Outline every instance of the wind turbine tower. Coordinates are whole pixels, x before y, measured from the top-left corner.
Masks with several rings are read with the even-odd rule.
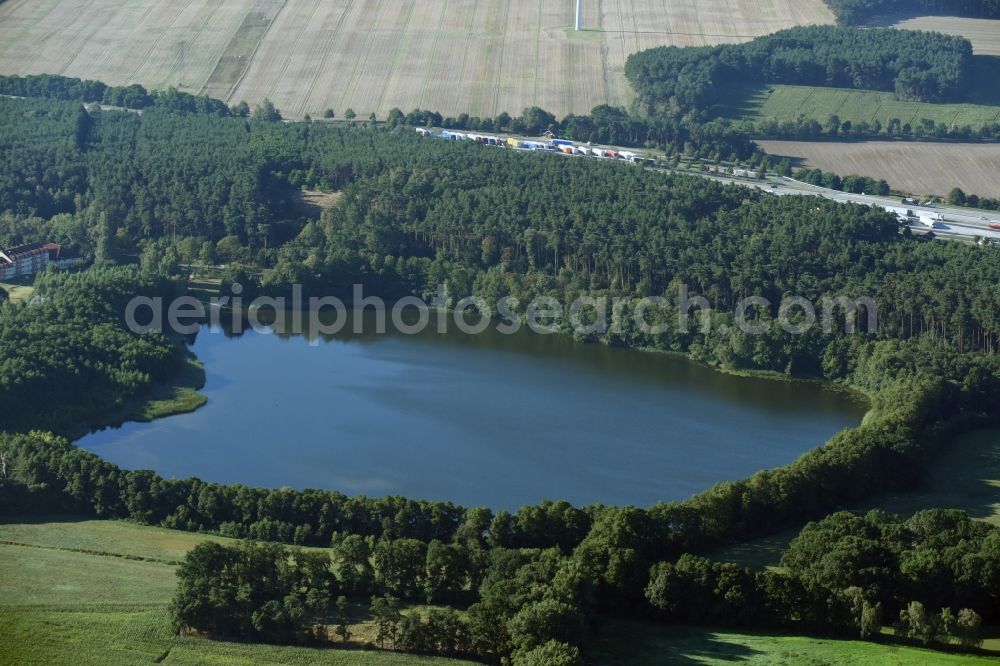
[[[577,0],[576,5],[576,14],[575,29],[578,33],[581,29],[582,19],[582,4],[583,0]]]

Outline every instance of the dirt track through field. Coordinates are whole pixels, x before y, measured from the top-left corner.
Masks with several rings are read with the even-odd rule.
[[[141,83],[151,89],[169,87],[254,104],[268,96],[289,118],[333,108],[339,117],[350,106],[363,118],[373,111],[383,118],[390,108],[429,108],[449,114],[492,116],[502,111],[518,114],[525,106],[538,105],[558,114],[585,113],[598,104],[628,105],[631,97],[623,66],[630,53],[660,45],[699,45],[742,41],[787,27],[833,20],[821,0],[584,0],[584,32],[573,32],[573,0],[181,0],[172,3],[149,0],[8,0],[0,5],[0,74],[52,73],[103,80],[111,84]]]

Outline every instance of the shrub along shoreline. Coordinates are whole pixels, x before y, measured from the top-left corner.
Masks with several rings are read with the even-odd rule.
[[[117,428],[129,423],[149,423],[162,419],[194,412],[207,404],[208,400],[200,391],[205,385],[206,376],[203,364],[193,353],[188,352],[173,375],[152,385],[140,394],[111,410],[97,414],[59,433],[72,442],[92,433],[109,428]]]

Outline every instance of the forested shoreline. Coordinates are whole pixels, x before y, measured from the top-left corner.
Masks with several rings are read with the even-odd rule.
[[[962,636],[978,615],[993,620],[994,592],[948,586],[965,574],[950,555],[899,580],[885,573],[910,554],[964,533],[984,572],[994,572],[995,531],[970,524],[964,515],[936,514],[900,521],[875,516],[860,524],[828,515],[880,491],[913,488],[935,451],[964,429],[996,423],[1000,388],[1000,254],[983,248],[920,241],[901,231],[892,214],[805,197],[779,197],[700,179],[616,164],[449,144],[386,128],[339,127],[156,109],[88,114],[72,102],[0,99],[0,152],[14,168],[0,173],[0,240],[11,243],[36,234],[72,247],[99,265],[82,273],[45,273],[36,284],[39,300],[0,309],[0,395],[4,416],[0,445],[7,475],[0,484],[0,510],[73,512],[262,541],[330,548],[327,562],[270,546],[195,549],[185,564],[174,616],[179,626],[217,636],[289,642],[332,641],[315,627],[336,624],[336,596],[375,597],[371,611],[384,620],[387,646],[525,664],[579,664],[582,640],[604,614],[686,621],[707,619],[669,604],[679,584],[695,606],[712,606],[717,589],[731,605],[734,625],[865,635],[877,604],[886,623],[904,606],[948,604],[955,618],[938,620]],[[135,293],[173,294],[185,263],[228,263],[224,286],[238,280],[253,293],[283,294],[300,283],[308,294],[338,295],[354,282],[385,298],[432,294],[445,282],[454,296],[572,299],[579,295],[631,298],[662,296],[675,306],[680,283],[715,303],[711,330],[684,330],[664,317],[665,331],[650,335],[630,323],[587,341],[678,352],[718,368],[768,372],[844,383],[873,397],[867,420],[784,467],[713,487],[685,502],[634,508],[545,503],[512,513],[403,498],[350,498],[331,490],[272,490],[162,478],[150,471],[123,471],[45,430],[142,391],[177,365],[179,342],[161,336],[140,337],[123,328],[123,303]],[[802,553],[825,527],[810,527],[788,557],[793,574],[785,577],[729,570],[691,558],[713,547],[823,518],[833,525],[816,550],[832,550],[856,533],[871,533],[887,564],[867,578],[815,576]],[[794,336],[777,325],[777,305],[787,293],[809,298],[871,296],[880,305],[878,330],[835,328]],[[295,213],[294,196],[303,187],[342,192],[337,204],[312,221]],[[397,599],[437,601],[465,611],[416,622],[398,614]],[[755,311],[756,336],[732,328],[735,304],[747,296],[767,297],[775,305]],[[261,586],[244,604],[227,595],[256,582]],[[243,578],[224,575],[234,562],[246,562]],[[109,266],[130,257],[135,267]]]
[[[125,304],[136,294],[168,299],[179,293],[176,285],[165,279],[142,275],[126,268],[105,266],[80,273],[46,272],[35,280],[35,294],[30,305],[5,304],[0,315],[0,403],[3,407],[2,428],[13,432],[40,427],[59,432],[70,431],[100,412],[111,410],[150,388],[154,383],[170,379],[184,355],[183,345],[161,334],[138,337],[124,329]]]

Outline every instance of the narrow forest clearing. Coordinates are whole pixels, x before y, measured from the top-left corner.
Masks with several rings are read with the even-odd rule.
[[[30,300],[34,293],[34,288],[30,286],[5,283],[0,283],[0,288],[7,292],[11,301],[15,303],[23,303]]]
[[[874,509],[905,516],[930,508],[959,509],[967,512],[971,517],[1000,526],[1000,429],[988,429],[971,432],[960,436],[944,448],[935,459],[922,486],[912,491],[883,495],[850,510],[861,513]],[[789,542],[799,533],[801,525],[776,534],[721,549],[713,554],[714,558],[755,568],[776,567]]]

